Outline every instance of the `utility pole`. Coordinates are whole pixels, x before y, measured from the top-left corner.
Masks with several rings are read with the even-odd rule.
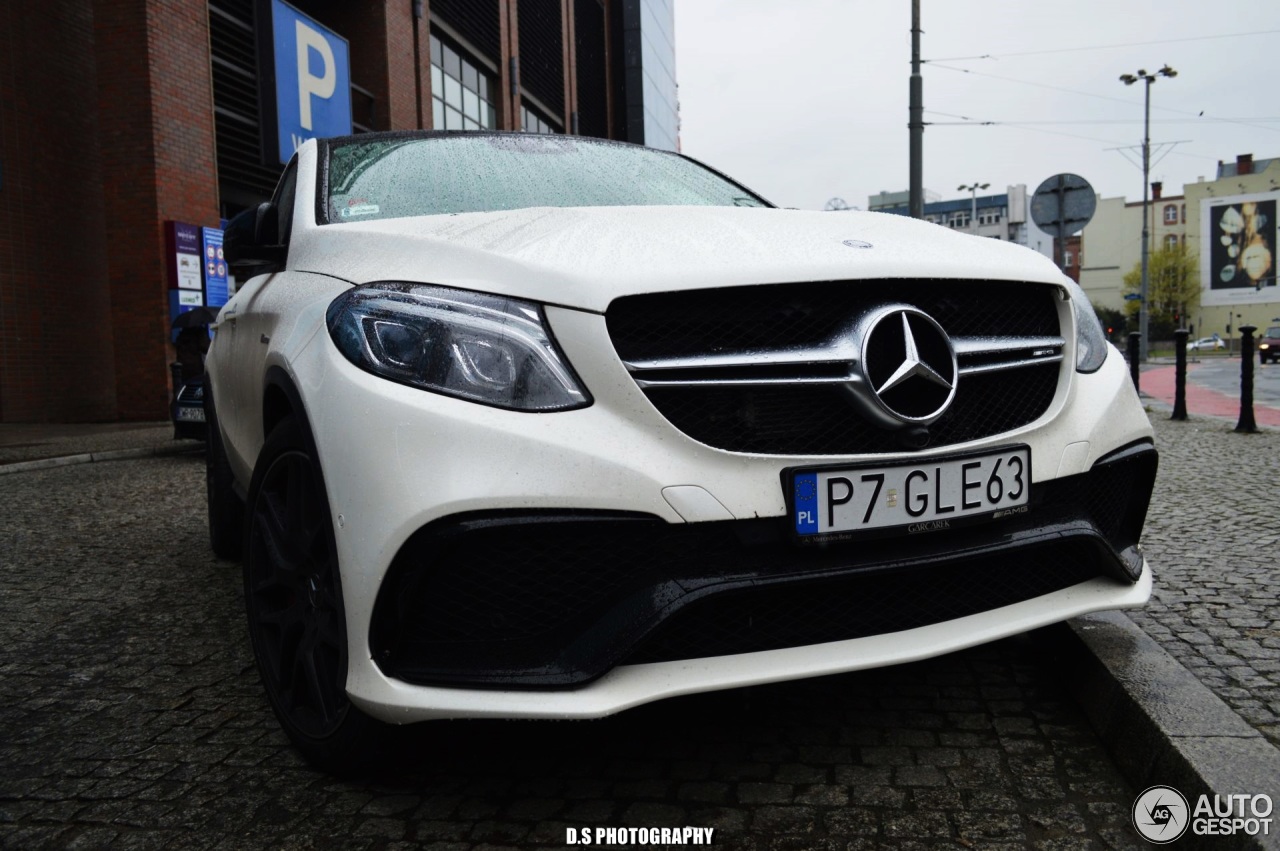
[[[922,98],[922,78],[920,72],[920,0],[912,0],[912,72],[910,78],[909,107],[909,212],[912,218],[923,219],[922,140],[924,130]]]
[[[1143,164],[1143,192],[1141,246],[1141,275],[1139,309],[1140,360],[1144,362],[1148,359],[1149,344],[1148,339],[1149,321],[1149,189],[1150,149],[1149,127],[1150,119],[1150,87],[1158,75],[1172,78],[1177,76],[1177,72],[1167,64],[1154,74],[1150,74],[1141,68],[1135,74],[1122,74],[1119,79],[1127,86],[1142,80],[1145,84],[1144,109],[1144,134],[1142,150]]]

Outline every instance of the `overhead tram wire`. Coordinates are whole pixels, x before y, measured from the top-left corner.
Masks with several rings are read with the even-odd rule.
[[[1150,41],[1040,50],[1032,51],[1002,52],[998,54],[989,54],[920,60],[925,63],[1007,58],[1109,49],[1129,47],[1157,45],[1264,35],[1280,34],[1280,30],[1269,30],[1241,33],[1225,34]]]
[[[1135,124],[1142,123],[1141,119],[1088,119],[1066,120],[989,120],[967,119],[962,121],[948,122],[929,122],[935,125],[958,125],[979,123],[985,125],[1015,125],[1019,126],[1040,125],[1070,125]],[[1206,116],[1202,118],[1170,119],[1153,119],[1151,124],[1192,124],[1216,122],[1261,121],[1271,121],[1280,122],[1280,118],[1223,119]]]
[[[1132,101],[1124,99],[1047,84],[1013,78],[958,67],[936,64],[936,60],[930,63],[932,67],[967,74],[1066,93],[1124,104],[1133,107]],[[1203,116],[1223,122],[1276,132],[1280,132],[1279,128],[1232,119]],[[1194,113],[1189,111],[1166,107],[1155,107],[1156,110],[1195,117],[1202,117],[1203,113]]]
[[[1060,131],[1052,130],[1034,126],[1027,126],[1031,123],[973,119],[967,116],[945,113],[934,110],[925,110],[929,113],[963,120],[948,122],[926,122],[926,126],[993,126],[1010,127],[1035,132],[1089,141],[1117,146],[1116,151],[1133,145],[1112,139],[1105,139]],[[1173,155],[1190,157],[1201,159],[1216,160],[1207,155],[1176,151],[1169,151]]]

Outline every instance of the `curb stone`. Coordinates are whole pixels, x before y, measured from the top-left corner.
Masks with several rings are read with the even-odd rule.
[[[203,443],[193,445],[179,445],[144,448],[112,450],[89,453],[83,453],[22,461],[6,464],[0,464],[0,475],[69,466],[78,464],[193,453],[204,450]]]
[[[1105,612],[1074,619],[1069,626],[1085,652],[1068,676],[1080,703],[1118,767],[1137,790],[1160,784],[1172,786],[1193,802],[1201,795],[1268,794],[1275,807],[1280,807],[1280,752],[1122,612]],[[1270,836],[1200,837],[1187,832],[1177,844],[1182,847],[1280,850],[1280,811],[1273,810]]]

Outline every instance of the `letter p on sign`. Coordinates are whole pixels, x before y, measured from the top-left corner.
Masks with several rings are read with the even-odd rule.
[[[266,110],[274,103],[275,121],[267,124],[263,137],[266,156],[277,155],[281,164],[287,163],[297,148],[310,138],[350,135],[352,131],[351,90],[349,45],[341,35],[299,11],[283,0],[268,0],[271,10],[269,26],[259,28],[259,54],[270,52],[272,73],[263,73],[261,98]]]
[[[295,21],[297,55],[298,90],[300,125],[307,130],[312,130],[312,96],[327,99],[334,94],[337,79],[334,54],[325,36],[299,19]],[[320,57],[322,69],[319,77],[311,72],[310,50],[316,51]]]

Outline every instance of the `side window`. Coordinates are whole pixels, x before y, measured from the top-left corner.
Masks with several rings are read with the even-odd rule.
[[[277,237],[281,245],[288,245],[290,237],[294,210],[297,166],[297,157],[291,160],[279,182],[273,202],[276,206],[277,216]]]

